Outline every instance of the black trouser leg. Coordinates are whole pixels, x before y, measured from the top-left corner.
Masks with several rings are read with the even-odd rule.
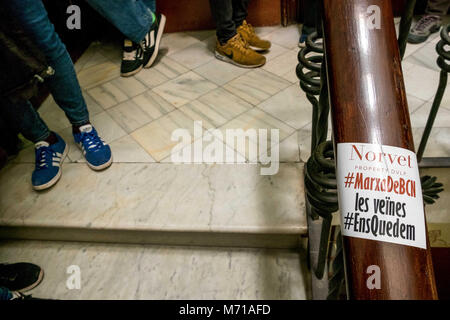
[[[216,25],[216,31],[217,37],[220,43],[223,44],[236,35],[236,26],[233,20],[233,0],[210,0],[210,4],[212,15],[215,21]]]
[[[318,12],[319,8],[318,4],[319,0],[306,0],[305,2],[305,6],[304,11],[305,9],[304,18],[304,26],[311,29],[316,29],[316,25],[318,22]]]
[[[237,28],[242,25],[243,21],[247,18],[248,12],[248,5],[250,1],[251,0],[234,0],[232,1],[233,9],[233,20],[236,27]]]
[[[446,15],[448,10],[450,6],[450,1],[448,0],[428,0],[428,5],[426,11],[427,14],[433,14],[441,16]]]
[[[12,108],[15,106],[8,106],[4,105],[4,102],[0,102],[0,149],[2,149],[9,155],[13,155],[18,153],[19,140],[17,136],[19,132],[18,128],[14,126],[13,119],[10,119],[3,114],[3,109],[4,111],[7,107]],[[0,159],[0,169],[2,166],[2,159]]]

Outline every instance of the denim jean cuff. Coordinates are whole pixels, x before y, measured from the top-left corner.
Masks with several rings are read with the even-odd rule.
[[[89,118],[85,119],[87,120],[77,121],[73,122],[71,121],[72,126],[81,126],[90,122]]]
[[[142,17],[146,20],[144,21],[148,21],[148,24],[141,29],[140,32],[139,32],[131,37],[130,38],[133,42],[138,43],[144,39],[146,34],[148,33],[153,23],[153,16],[151,12],[149,11],[148,13],[144,13]]]
[[[31,142],[35,143],[46,140],[50,135],[51,133],[48,129],[47,132],[39,137],[39,138],[31,140],[33,141]]]
[[[140,43],[143,40],[150,29],[150,24],[148,28],[142,28],[140,32],[135,35],[134,37],[130,37],[131,40],[136,43]]]

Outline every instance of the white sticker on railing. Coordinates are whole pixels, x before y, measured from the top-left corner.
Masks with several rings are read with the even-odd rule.
[[[426,230],[421,185],[416,154],[406,149],[383,145],[360,143],[339,143],[337,147],[337,178],[341,219],[341,227],[343,235],[347,236],[394,243],[422,248],[426,249]]]

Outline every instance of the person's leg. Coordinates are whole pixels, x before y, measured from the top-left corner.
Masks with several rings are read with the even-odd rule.
[[[302,28],[302,33],[299,40],[299,47],[303,47],[306,40],[308,36],[316,30],[316,26],[318,18],[318,0],[306,0],[305,3],[304,22]]]
[[[435,15],[440,15],[438,16],[446,15],[449,9],[450,5],[450,1],[448,0],[429,0],[427,5],[426,14]]]
[[[231,0],[210,0],[211,12],[216,24],[216,32],[217,38],[215,52],[215,57],[220,60],[231,63],[240,67],[251,68],[259,67],[265,64],[266,60],[265,57],[249,48],[247,40],[238,32],[234,20],[234,11],[233,4],[237,1]],[[238,9],[239,13],[239,20],[243,20],[247,16],[246,12],[247,6],[242,4],[248,3],[248,0],[244,0]]]
[[[218,41],[223,45],[237,34],[236,27],[233,18],[233,0],[210,0],[210,6],[213,18],[216,24],[216,32]]]
[[[250,1],[251,0],[234,0],[232,1],[233,13],[233,20],[236,28],[237,28],[242,25],[243,21],[247,19],[248,13],[248,5]]]
[[[90,149],[85,149],[83,153],[89,166],[93,169],[104,169],[112,163],[112,159],[110,147],[99,138],[94,128],[90,125],[89,118],[89,114],[75,72],[72,61],[64,45],[61,41],[48,17],[47,12],[41,0],[11,0],[6,2],[8,4],[7,8],[17,17],[22,24],[25,30],[31,37],[39,48],[45,55],[48,63],[55,70],[55,74],[46,81],[49,87],[53,97],[56,102],[64,111],[73,126],[74,139],[77,144],[82,145],[90,143]],[[52,141],[43,143],[48,148],[48,154],[53,153],[66,153],[66,144],[57,134],[51,134]],[[35,157],[37,162],[39,157]],[[60,175],[60,169],[57,174]]]
[[[0,301],[5,301],[13,299],[13,295],[11,291],[8,289],[4,287],[0,287]]]
[[[5,121],[11,130],[18,131],[28,140],[34,143],[45,140],[49,137],[51,133],[48,127],[36,111],[29,101],[14,104],[3,101],[0,104],[0,115]]]
[[[441,16],[446,14],[450,6],[450,0],[429,0],[425,15],[412,27],[408,36],[408,43],[421,43],[427,40],[431,34],[439,31],[442,24],[442,20]]]
[[[156,12],[156,0],[142,0],[145,5],[154,13]]]
[[[318,5],[319,1],[317,0],[306,0],[305,3],[304,24],[305,25],[309,27],[316,28],[316,26],[318,18],[318,9],[319,11]]]
[[[142,41],[152,25],[155,18],[154,12],[149,8],[152,1],[148,0],[144,1],[140,0],[124,0],[120,1],[102,0],[87,0],[88,3],[99,13],[119,30],[127,38],[136,43],[138,43]]]
[[[131,76],[140,71],[142,67],[147,68],[151,67],[156,58],[158,51],[164,28],[166,19],[164,15],[154,13],[156,5],[154,0],[124,0],[120,1],[100,0],[87,0],[90,5],[118,29],[119,29],[126,38],[124,42],[124,52],[121,67],[121,75],[125,77]]]
[[[61,176],[61,166],[68,151],[68,147],[61,137],[55,133],[51,132],[29,101],[13,103],[4,100],[0,104],[0,117],[8,122],[8,127],[15,132],[19,131],[25,138],[35,143],[36,152],[35,153],[35,161],[36,165],[31,178],[32,182],[33,188],[37,190],[44,190],[56,184]],[[0,274],[2,268],[0,264]]]
[[[271,45],[270,41],[264,40],[259,37],[256,33],[254,29],[246,20],[248,13],[248,7],[250,0],[233,0],[233,20],[237,31],[240,35],[248,44],[251,49],[258,52],[262,52],[266,51],[270,49]]]
[[[53,24],[49,21],[46,10],[41,0],[12,0],[7,2],[12,12],[19,20],[24,28],[31,36],[39,48],[45,54],[48,64],[52,66],[55,71],[54,76],[50,77],[46,82],[56,103],[63,109],[70,122],[75,126],[80,126],[89,122],[89,114],[75,72],[72,61],[64,45],[55,31]]]
[[[13,156],[18,154],[20,150],[21,143],[18,137],[19,130],[11,124],[11,121],[8,121],[7,117],[2,114],[0,109],[0,147],[10,156]],[[2,102],[5,100],[0,100],[0,107],[1,109]]]

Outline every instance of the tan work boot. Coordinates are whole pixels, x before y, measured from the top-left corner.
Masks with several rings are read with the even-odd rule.
[[[238,66],[246,68],[255,68],[264,65],[266,61],[265,57],[249,48],[247,43],[241,37],[238,32],[234,37],[230,39],[223,45],[217,40],[215,52],[215,57],[220,60],[231,63]]]
[[[248,42],[250,48],[256,51],[264,51],[268,50],[271,46],[271,45],[270,41],[264,40],[258,37],[258,36],[255,32],[254,28],[244,20],[242,25],[241,26],[237,28],[237,31],[241,36],[244,40]]]

